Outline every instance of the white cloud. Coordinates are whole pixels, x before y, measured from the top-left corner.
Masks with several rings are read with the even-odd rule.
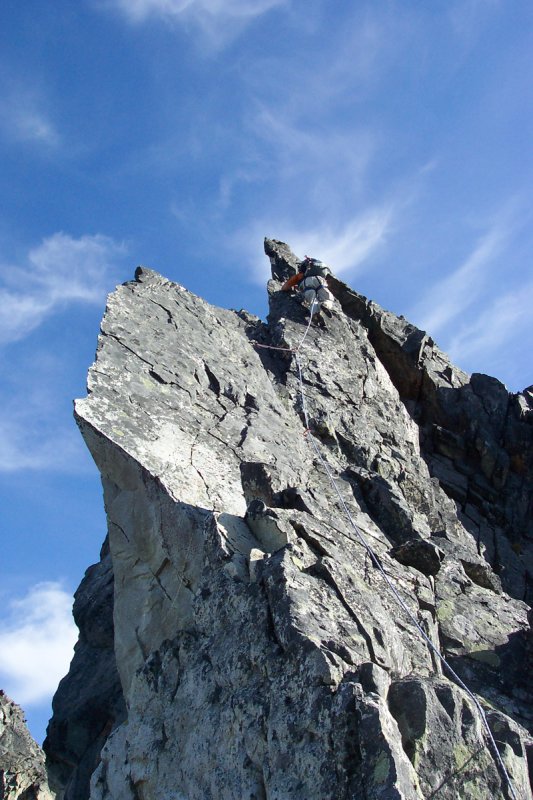
[[[299,120],[283,114],[277,109],[259,105],[252,126],[257,137],[267,142],[271,147],[271,157],[279,163],[285,181],[292,180],[296,174],[307,173],[308,177],[306,191],[311,193],[316,182],[327,184],[335,183],[335,190],[338,191],[338,183],[334,178],[339,178],[345,187],[349,185],[352,193],[361,186],[361,180],[376,149],[376,137],[367,130],[341,130],[325,116],[319,116],[312,120],[303,118]]]
[[[250,18],[261,14],[276,6],[283,4],[286,0],[115,0],[116,6],[134,22],[142,21],[152,15],[158,16],[167,19],[177,18],[185,14],[205,14],[213,16],[230,16],[240,18]]]
[[[11,473],[26,470],[49,470],[67,472],[84,472],[89,466],[87,455],[72,419],[69,406],[65,399],[65,377],[68,366],[59,355],[54,359],[50,343],[34,339],[30,349],[16,350],[17,364],[11,362],[15,356],[8,348],[3,351],[3,387],[0,399],[2,414],[0,421],[0,473]],[[56,233],[28,252],[24,266],[0,265],[1,280],[5,286],[0,287],[0,342],[4,344],[24,338],[55,313],[76,304],[103,304],[107,293],[112,288],[118,272],[117,263],[126,249],[103,235],[87,236],[75,239],[63,233]]]
[[[287,0],[114,0],[115,6],[133,22],[141,22],[152,15],[167,20],[178,19],[185,15],[220,17],[229,17],[249,19],[264,13],[274,7],[284,4]]]
[[[249,164],[257,164],[257,172],[261,177],[275,170],[276,182],[282,181],[288,189],[296,178],[302,179],[298,188],[301,203],[311,196],[319,203],[321,194],[327,193],[325,204],[341,196],[340,204],[344,206],[347,198],[361,197],[367,172],[382,147],[387,146],[379,116],[373,115],[370,122],[357,114],[357,107],[382,78],[385,70],[399,55],[399,39],[404,43],[405,33],[401,19],[393,26],[394,36],[390,35],[394,16],[374,9],[362,11],[355,8],[341,25],[328,25],[329,37],[322,38],[312,51],[305,51],[305,39],[282,59],[260,51],[243,77],[249,98],[245,119],[249,134],[245,145]],[[249,144],[250,138],[258,143],[255,155]],[[300,9],[299,14],[307,17],[307,10]]]
[[[52,470],[72,473],[84,468],[86,463],[86,452],[82,445],[82,441],[73,423],[69,430],[63,430],[58,423],[41,413],[35,413],[25,405],[25,397],[18,397],[19,411],[5,407],[0,422],[0,473],[10,473],[25,470]]]
[[[71,303],[93,304],[102,302],[117,270],[117,261],[125,252],[125,246],[104,235],[87,235],[77,239],[63,233],[57,233],[42,242],[39,246],[29,251],[26,265],[22,267],[0,264],[4,286],[0,288],[0,342],[7,343],[21,339],[35,329],[50,315]]]
[[[531,310],[533,306],[533,281],[517,289],[494,299],[473,322],[464,325],[452,336],[447,348],[451,356],[459,361],[474,360],[483,361],[497,353],[504,351],[507,344],[512,341],[530,342],[530,353],[533,346],[533,335],[531,331]],[[528,379],[533,379],[531,372]]]
[[[506,225],[497,223],[481,238],[470,255],[457,269],[444,279],[434,284],[410,312],[409,318],[422,328],[436,334],[443,330],[447,324],[475,302],[486,282],[489,264],[501,254],[503,247],[509,236],[509,232]]]
[[[10,141],[34,143],[48,147],[56,147],[60,141],[60,136],[45,107],[46,105],[44,98],[35,90],[31,90],[22,86],[3,86],[3,96],[0,100],[0,131]]]
[[[353,276],[385,243],[391,229],[394,210],[392,206],[384,206],[365,211],[341,226],[336,227],[319,222],[315,225],[308,228],[301,228],[280,220],[265,221],[241,232],[232,240],[232,244],[248,254],[249,259],[253,266],[252,271],[254,279],[261,284],[271,275],[268,261],[264,255],[258,256],[257,243],[264,236],[281,240],[289,244],[294,253],[301,258],[307,255],[319,258],[328,264],[336,275]]]
[[[159,19],[168,24],[181,23],[186,26],[192,23],[202,32],[209,43],[216,48],[235,38],[249,22],[274,8],[286,5],[289,0],[104,0],[99,4],[119,10],[131,23],[138,24],[152,18]]]
[[[247,195],[254,217],[285,224],[268,226],[267,230],[278,232],[278,237],[290,242],[303,239],[321,244],[337,236],[342,240],[337,247],[326,247],[337,261],[348,264],[340,270],[359,264],[383,237],[390,221],[390,210],[380,208],[367,215],[366,209],[382,204],[383,190],[368,184],[372,168],[382,170],[382,157],[389,147],[379,115],[368,118],[357,114],[357,108],[398,56],[408,32],[402,20],[394,27],[395,16],[372,9],[363,11],[354,8],[341,25],[328,24],[328,37],[318,38],[311,53],[308,37],[301,36],[301,41],[281,59],[260,51],[242,77],[248,101],[244,107],[244,134],[240,142],[238,169],[231,163],[220,179],[220,208],[224,211],[234,208],[242,194]],[[293,8],[293,25],[302,16],[307,16],[307,10]],[[325,20],[314,20],[316,36]],[[264,211],[266,205],[276,209],[275,216]],[[312,230],[319,231],[320,238],[309,234]],[[252,195],[251,183],[259,187]],[[391,36],[391,26],[398,35]]]
[[[370,210],[359,215],[345,224],[342,228],[338,229],[329,226],[317,227],[310,230],[289,230],[287,239],[294,251],[299,254],[317,257],[329,264],[337,275],[353,275],[374,253],[384,243],[391,223],[392,209],[385,207]]]
[[[26,296],[15,292],[0,288],[0,341],[6,344],[24,337],[40,324],[51,308],[51,304],[45,299],[30,295]]]
[[[6,693],[19,704],[26,705],[38,704],[50,699],[60,680],[67,673],[77,635],[77,630],[71,615],[72,597],[56,582],[43,582],[32,587],[23,598],[11,600],[7,609],[7,614],[0,622],[0,677]]]

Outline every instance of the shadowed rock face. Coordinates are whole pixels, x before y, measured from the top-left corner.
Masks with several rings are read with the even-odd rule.
[[[80,633],[68,675],[62,680],[53,701],[53,716],[48,726],[46,739],[43,746],[47,754],[47,767],[51,786],[66,800],[88,797],[90,778],[100,759],[100,752],[112,730],[126,718],[126,711],[114,653],[113,599],[114,579],[107,537],[102,548],[100,562],[89,568],[75,595],[73,614]]]
[[[107,720],[104,687],[99,700],[99,725],[82,725],[89,698],[77,703],[72,687],[83,682],[83,649],[79,645],[79,662],[59,689],[46,749],[66,798],[88,798],[87,779],[105,742],[90,783],[90,800],[286,800],[509,797],[505,783],[485,743],[481,721],[469,696],[448,678],[398,604],[339,505],[338,495],[308,438],[312,435],[348,509],[411,613],[488,710],[488,719],[519,798],[530,798],[527,763],[533,708],[526,664],[531,664],[532,644],[528,607],[532,551],[531,502],[533,400],[528,392],[512,396],[494,379],[460,373],[424,333],[365,299],[333,277],[329,284],[338,302],[330,316],[310,327],[300,354],[311,433],[307,435],[297,367],[292,353],[260,348],[257,343],[295,349],[306,331],[306,313],[292,295],[280,292],[281,283],[298,269],[298,260],[284,243],[265,241],[274,279],[269,283],[270,313],[266,324],[247,313],[217,309],[144,267],[110,296],[85,399],[76,402],[76,419],[102,476],[109,531],[110,563],[91,569],[108,577],[85,582],[86,607],[112,607],[100,600],[114,585],[114,672],[109,639],[90,650],[88,672],[112,674]]]
[[[27,728],[22,710],[0,690],[0,799],[5,800],[54,800],[54,795],[48,787],[44,753],[32,738]]]
[[[517,394],[510,394],[502,383],[495,378],[475,373],[469,376],[453,366],[428,335],[358,294],[333,277],[332,287],[345,313],[363,324],[378,357],[386,369],[408,411],[417,424],[420,432],[421,455],[445,492],[456,501],[457,514],[462,524],[477,541],[479,549],[500,579],[505,591],[531,605],[533,601],[533,386]]]

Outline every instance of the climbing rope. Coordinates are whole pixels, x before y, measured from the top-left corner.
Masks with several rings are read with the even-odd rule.
[[[309,332],[316,306],[319,306],[319,303],[315,296],[312,302],[309,311],[309,318],[304,335],[298,344],[295,348],[289,348],[263,344],[258,342],[255,340],[251,340],[251,343],[260,348],[280,351],[297,354],[302,347]]]
[[[440,661],[445,669],[457,684],[462,688],[472,701],[479,714],[488,737],[493,754],[514,800],[518,800],[513,784],[503,761],[488,723],[486,715],[481,705],[473,693],[450,665],[439,649],[435,646],[401,596],[382,566],[378,557],[355,522],[351,513],[339,489],[333,473],[321,453],[312,430],[307,439],[311,444],[318,458],[323,466],[343,508],[349,522],[373,563],[383,577],[389,589],[402,609],[424,640],[431,651]],[[309,431],[308,421],[306,425]]]
[[[449,675],[465,692],[471,700],[479,715],[489,741],[488,748],[492,752],[498,767],[507,785],[513,800],[519,800],[512,781],[503,761],[492,733],[485,712],[477,698],[451,666],[439,649],[432,641],[405,602],[384,569],[376,553],[356,523],[343,497],[331,468],[321,453],[317,440],[311,428],[303,381],[303,372],[299,352],[304,343],[309,331],[316,303],[316,298],[311,305],[309,321],[304,335],[296,348],[282,348],[265,345],[254,342],[256,346],[268,349],[282,350],[294,353],[298,371],[299,391],[303,416],[304,416],[306,437],[323,467],[344,511],[346,517],[360,542],[374,565],[382,575],[390,592],[427,645],[431,652],[435,655]]]

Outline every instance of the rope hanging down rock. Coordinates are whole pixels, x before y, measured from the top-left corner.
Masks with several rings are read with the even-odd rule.
[[[488,739],[487,748],[492,754],[504,780],[508,787],[512,800],[519,800],[511,778],[506,768],[489,725],[486,715],[477,698],[446,660],[444,656],[431,640],[405,602],[384,569],[377,555],[356,523],[343,497],[330,467],[321,452],[316,438],[311,428],[303,382],[303,373],[299,353],[308,335],[317,302],[315,298],[311,306],[309,320],[304,335],[296,348],[286,348],[264,345],[254,341],[255,346],[267,349],[280,350],[294,354],[298,371],[299,392],[305,424],[305,434],[310,434],[306,437],[323,467],[344,511],[348,521],[372,562],[384,579],[389,590],[399,605],[420,635],[430,650],[441,663],[448,674],[465,692],[473,703],[480,717]]]

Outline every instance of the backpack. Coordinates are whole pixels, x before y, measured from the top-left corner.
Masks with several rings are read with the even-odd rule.
[[[317,259],[306,257],[306,259],[302,262],[301,267],[305,277],[321,277],[325,279],[330,273],[329,268],[321,261]]]

